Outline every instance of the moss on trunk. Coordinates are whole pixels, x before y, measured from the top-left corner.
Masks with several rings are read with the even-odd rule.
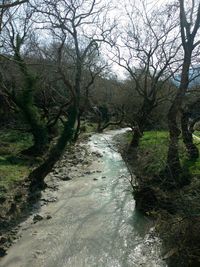
[[[68,143],[73,139],[74,133],[74,129],[77,118],[77,109],[76,105],[73,105],[68,111],[68,121],[66,122],[62,133],[56,144],[51,150],[47,159],[37,168],[29,175],[28,179],[32,180],[31,181],[30,186],[30,191],[34,191],[36,188],[41,189],[45,188],[46,184],[45,184],[44,180],[47,174],[51,171],[55,164],[59,159],[62,155],[66,147],[67,143]]]

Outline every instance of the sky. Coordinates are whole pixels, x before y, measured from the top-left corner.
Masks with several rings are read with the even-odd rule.
[[[126,26],[127,22],[128,24],[127,17],[125,7],[127,7],[127,10],[129,13],[130,9],[130,4],[133,5],[134,5],[138,8],[140,7],[142,8],[141,0],[122,0],[124,1],[118,0],[113,0],[113,4],[115,4],[116,8],[113,12],[112,10],[112,15],[110,15],[114,18],[115,17],[119,18],[121,15],[121,19],[119,20],[122,26]],[[162,6],[167,3],[169,3],[173,0],[144,0],[145,6],[146,6],[149,13],[155,9],[156,9]],[[112,69],[114,73],[119,80],[122,80],[126,78],[127,76],[127,72],[122,68],[118,65],[114,63],[112,67]]]

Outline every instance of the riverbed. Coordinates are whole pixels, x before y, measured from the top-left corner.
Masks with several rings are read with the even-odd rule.
[[[33,221],[34,215],[21,224],[19,232],[20,238],[8,250],[8,254],[1,260],[0,265],[3,267],[127,267],[131,266],[158,267],[162,267],[167,266],[161,256],[161,242],[155,235],[152,221],[138,213],[135,209],[135,203],[132,194],[131,187],[128,181],[130,175],[127,168],[120,155],[116,150],[113,140],[114,136],[127,130],[119,130],[111,131],[101,134],[94,134],[90,139],[85,146],[91,155],[94,155],[94,160],[87,168],[87,172],[81,164],[76,166],[79,175],[68,181],[62,181],[59,185],[58,190],[53,193],[56,200],[49,204],[39,206],[37,213],[42,219],[37,221]]]

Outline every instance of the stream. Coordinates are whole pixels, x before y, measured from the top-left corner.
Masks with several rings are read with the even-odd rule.
[[[90,170],[87,174],[83,172],[81,176],[69,181],[63,182],[59,189],[56,193],[57,201],[41,206],[39,212],[43,217],[50,213],[52,219],[44,219],[33,224],[33,218],[31,217],[21,224],[19,232],[20,238],[8,250],[8,254],[0,262],[0,267],[128,267],[132,266],[157,267],[162,267],[167,266],[161,256],[161,243],[154,233],[153,229],[153,225],[151,221],[138,213],[135,209],[135,203],[131,192],[131,188],[128,181],[129,175],[127,168],[120,155],[114,148],[113,137],[117,134],[123,133],[126,130],[121,130],[109,131],[102,134],[94,134],[87,143],[90,152],[102,154],[91,163]]]

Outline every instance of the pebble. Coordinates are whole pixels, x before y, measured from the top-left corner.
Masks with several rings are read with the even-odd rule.
[[[64,176],[59,178],[61,179],[60,180],[64,181],[68,181],[73,180],[68,176]]]
[[[38,214],[34,216],[33,219],[34,223],[35,223],[44,219],[43,218],[41,215]]]
[[[83,174],[88,175],[94,173],[91,171],[87,171]]]
[[[0,239],[0,244],[5,244],[3,243],[7,242],[7,238],[3,236],[1,236]]]
[[[6,255],[7,253],[5,248],[0,247],[0,257],[2,257]]]
[[[51,215],[47,215],[46,218],[48,220],[52,218],[52,216]]]

